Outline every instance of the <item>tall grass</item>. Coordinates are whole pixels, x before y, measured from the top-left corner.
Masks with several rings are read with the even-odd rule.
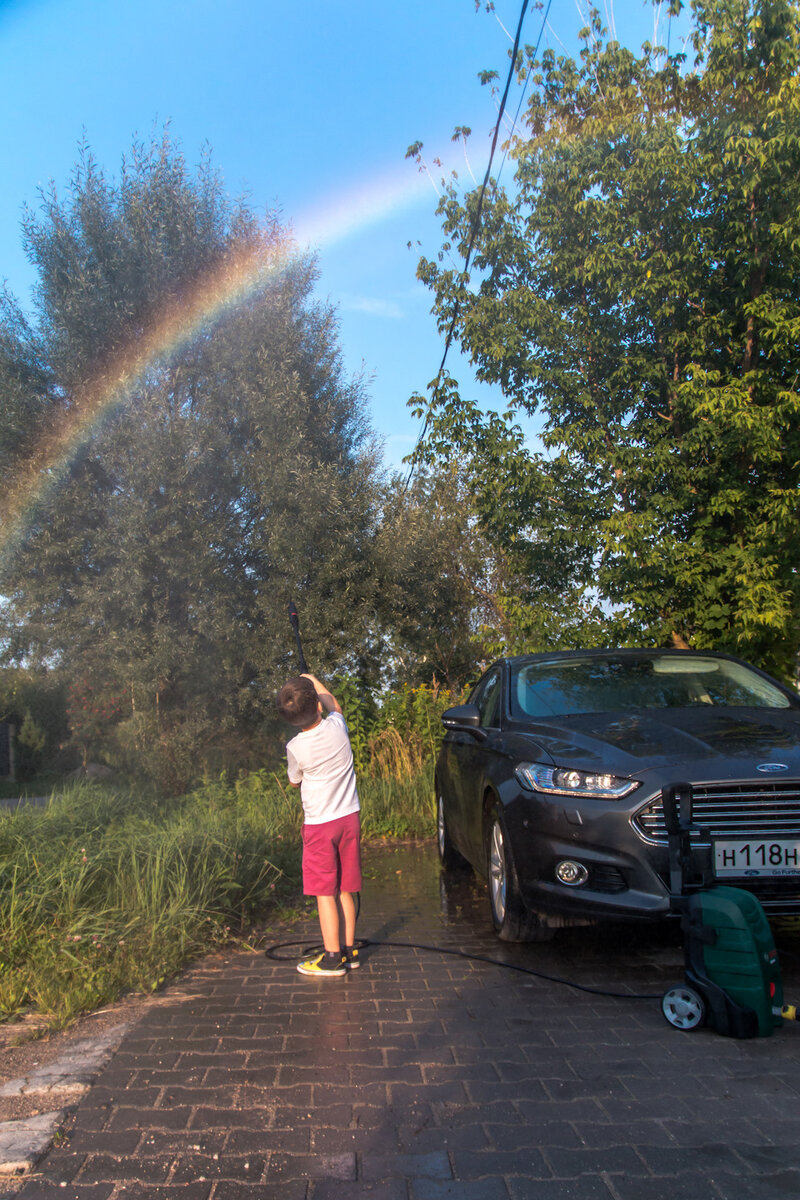
[[[47,808],[24,808],[0,816],[0,1020],[33,1009],[45,1015],[53,1027],[66,1024],[79,1013],[106,1004],[128,991],[152,991],[197,953],[249,931],[279,905],[300,893],[300,796],[269,772],[256,772],[234,783],[214,781],[179,799],[167,801],[141,791],[77,784],[51,800]],[[429,763],[409,778],[394,780],[363,777],[359,780],[364,837],[428,836],[433,831],[432,769]]]

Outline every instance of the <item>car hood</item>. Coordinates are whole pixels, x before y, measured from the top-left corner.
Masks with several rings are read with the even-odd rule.
[[[653,710],[639,713],[610,712],[566,716],[528,724],[524,730],[518,725],[513,740],[515,753],[532,753],[536,747],[555,764],[643,777],[647,772],[678,764],[684,767],[696,763],[700,774],[714,759],[714,776],[758,777],[757,767],[779,762],[787,769],[774,772],[776,777],[800,777],[800,711],[741,708],[698,708]]]

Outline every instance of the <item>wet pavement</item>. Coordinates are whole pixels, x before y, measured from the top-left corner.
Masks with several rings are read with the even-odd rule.
[[[184,975],[173,1004],[168,994],[131,1029],[66,1124],[63,1135],[15,1195],[24,1199],[110,1200],[181,1197],[190,1200],[433,1200],[679,1200],[700,1197],[768,1200],[800,1194],[800,1027],[788,1024],[771,1037],[737,1042],[709,1031],[677,1032],[662,1017],[659,995],[682,978],[682,951],[675,931],[634,928],[566,930],[548,945],[502,946],[489,930],[485,893],[470,875],[440,876],[433,845],[370,850],[358,935],[370,939],[361,968],[342,979],[319,980],[298,975],[292,947],[285,962],[242,951],[204,960]],[[787,1001],[800,1000],[800,939],[778,935]],[[274,941],[316,939],[312,919],[304,928],[274,931]],[[474,960],[397,944],[411,942],[475,954]],[[480,960],[487,958],[537,971],[537,977]],[[590,990],[570,988],[554,978],[566,978]]]

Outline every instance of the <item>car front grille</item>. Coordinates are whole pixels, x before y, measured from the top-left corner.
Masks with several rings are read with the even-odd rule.
[[[759,780],[750,782],[702,785],[693,787],[693,819],[696,824],[708,829],[713,838],[760,838],[800,833],[800,781],[767,782]],[[641,836],[652,844],[667,846],[668,840],[660,794],[634,817],[633,824]],[[698,845],[709,844],[694,830],[691,840]]]
[[[728,885],[742,887],[756,896],[769,916],[796,915],[800,912],[800,890],[796,879],[784,879],[776,881],[747,879],[747,881],[735,880],[722,880]]]

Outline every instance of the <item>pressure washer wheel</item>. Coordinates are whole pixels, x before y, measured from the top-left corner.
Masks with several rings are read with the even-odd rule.
[[[689,985],[680,985],[672,988],[665,993],[662,999],[662,1011],[667,1021],[675,1028],[686,1031],[692,1030],[702,1025],[706,1018],[706,1003],[702,996]]]

